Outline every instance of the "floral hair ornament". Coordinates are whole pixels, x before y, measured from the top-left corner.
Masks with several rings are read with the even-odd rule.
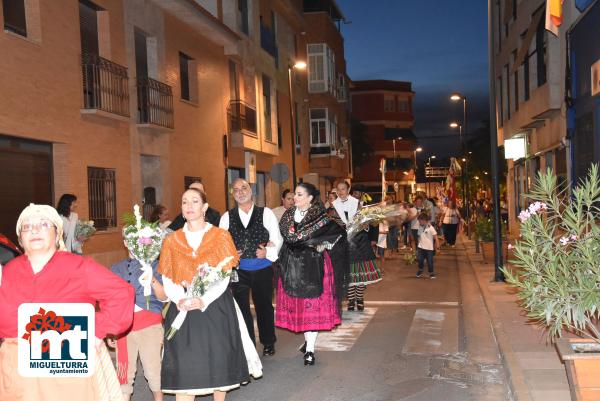
[[[128,213],[124,215],[123,219],[125,223],[123,230],[124,241],[129,252],[141,265],[142,274],[138,279],[143,288],[146,301],[147,308],[149,308],[149,304],[151,292],[151,285],[153,273],[151,264],[159,257],[165,232],[158,227],[158,223],[151,223],[143,219],[141,215],[139,206],[134,204],[134,214]]]

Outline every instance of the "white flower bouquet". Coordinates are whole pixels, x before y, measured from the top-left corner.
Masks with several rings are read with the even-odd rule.
[[[375,204],[373,205],[369,205],[362,208],[356,213],[352,221],[348,223],[347,227],[348,237],[348,241],[370,225],[377,225],[386,219],[399,218],[403,221],[407,218],[407,210],[400,208],[400,204],[385,205]]]
[[[204,295],[209,289],[213,287],[224,279],[228,278],[231,274],[231,270],[227,271],[223,271],[223,269],[233,258],[233,256],[228,256],[218,263],[217,266],[212,267],[205,263],[198,266],[196,275],[193,278],[191,283],[183,282],[182,284],[187,288],[186,293],[186,302],[190,302],[194,298],[198,298]],[[171,340],[183,323],[187,314],[187,311],[179,311],[179,312],[168,331],[166,336],[167,340]]]
[[[160,254],[163,240],[165,236],[165,232],[158,227],[158,223],[150,223],[143,219],[140,213],[139,205],[134,205],[134,212],[133,216],[129,214],[124,217],[125,223],[126,224],[123,230],[124,238],[127,247],[132,256],[139,261],[143,272],[139,279],[140,284],[143,286],[148,309],[151,292],[152,273],[152,268],[151,264],[157,259]]]
[[[75,231],[75,238],[79,240],[84,241],[90,238],[96,231],[93,220],[86,221],[82,220],[78,220],[76,224]]]

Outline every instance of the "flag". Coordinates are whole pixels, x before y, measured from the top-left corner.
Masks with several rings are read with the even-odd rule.
[[[545,29],[558,36],[558,30],[563,20],[563,12],[562,8],[563,6],[564,0],[546,0],[546,12]]]

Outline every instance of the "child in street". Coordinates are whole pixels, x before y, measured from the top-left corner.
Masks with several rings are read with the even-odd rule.
[[[416,277],[419,278],[423,276],[424,262],[427,258],[429,276],[432,280],[436,277],[434,271],[433,258],[438,245],[437,233],[434,227],[430,223],[430,216],[426,213],[421,213],[418,217],[419,228],[418,229],[418,244],[417,248],[418,270]]]

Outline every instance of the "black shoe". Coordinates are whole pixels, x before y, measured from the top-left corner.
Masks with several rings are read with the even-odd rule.
[[[298,348],[301,353],[305,354],[306,352],[306,348],[307,344],[306,341],[301,345],[302,346]]]
[[[271,356],[275,354],[275,348],[273,344],[269,345],[265,345],[263,351],[263,356]]]
[[[364,311],[364,300],[357,300],[357,310],[360,311]]]
[[[355,302],[353,301],[349,302],[348,305],[347,310],[350,311],[354,311],[355,309]]]
[[[315,356],[313,352],[306,352],[304,355],[304,365],[314,365],[316,360]]]

